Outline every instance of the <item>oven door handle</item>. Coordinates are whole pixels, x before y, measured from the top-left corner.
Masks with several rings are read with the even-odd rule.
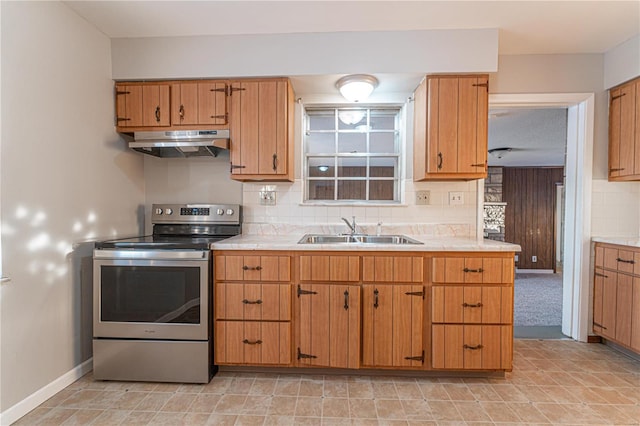
[[[116,250],[96,249],[94,252],[94,259],[129,259],[152,260],[162,260],[166,259],[171,260],[198,260],[209,259],[210,253],[208,250]]]

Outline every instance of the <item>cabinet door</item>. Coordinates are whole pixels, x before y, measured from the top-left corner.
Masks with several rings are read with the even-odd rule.
[[[381,366],[421,367],[424,361],[423,330],[424,288],[420,285],[401,285],[369,284],[363,286],[363,364],[367,366]]]
[[[217,321],[215,327],[215,344],[214,364],[273,365],[287,365],[291,363],[290,330],[290,322],[256,322],[234,321]]]
[[[478,77],[470,76],[459,78],[458,101],[459,112],[458,121],[458,154],[457,173],[472,175],[479,173],[487,174],[488,136],[488,77]]]
[[[143,126],[170,126],[169,96],[169,85],[142,85],[143,109]]]
[[[512,327],[507,325],[451,325],[437,324],[433,326],[432,345],[432,363],[434,369],[453,369],[460,370],[464,369],[499,370],[511,370],[512,366],[511,348],[512,340]]]
[[[607,338],[615,339],[616,333],[616,310],[617,288],[617,273],[609,271],[606,271],[602,283],[602,310],[601,335]]]
[[[333,281],[331,282],[340,281],[355,282],[360,280],[360,263],[359,256],[339,255],[302,255],[300,258],[300,277],[301,281]]]
[[[633,277],[625,274],[617,274],[616,293],[615,326],[615,340],[629,347],[631,343],[631,336],[633,296]]]
[[[631,340],[630,345],[632,349],[636,351],[640,351],[640,278],[634,276],[633,281],[632,298],[632,302],[631,333]]]
[[[281,80],[266,80],[264,81],[254,81],[232,82],[230,88],[230,122],[231,142],[230,153],[232,178],[241,180],[248,179],[262,179],[291,180],[291,147],[289,143],[289,137],[291,130],[291,95],[289,82]]]
[[[228,120],[227,105],[227,85],[223,82],[198,83],[198,124],[205,125],[203,124],[222,125],[227,124]]]
[[[633,81],[610,91],[609,122],[609,176],[613,180],[635,174],[635,122],[636,86]]]
[[[297,350],[297,359],[300,366],[308,365],[341,368],[358,368],[360,359],[360,287],[355,285],[311,284],[300,284],[298,288],[299,324],[299,344]]]
[[[116,84],[116,123],[118,127],[139,127],[143,125],[143,93],[142,86],[138,85],[134,85]]]
[[[456,323],[511,324],[513,315],[513,288],[509,286],[432,286],[432,323]]]
[[[215,283],[215,318],[229,320],[253,320],[276,321],[291,321],[291,297],[289,284],[264,284],[232,283]]]
[[[198,125],[198,84],[194,82],[191,83],[183,83],[173,84],[171,88],[172,94],[172,123],[175,125]]]
[[[378,255],[374,256],[363,256],[363,281],[368,282],[423,282],[423,258],[419,256],[387,256]]]

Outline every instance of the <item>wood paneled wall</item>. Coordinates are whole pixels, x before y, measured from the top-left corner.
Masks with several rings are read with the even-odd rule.
[[[505,241],[518,244],[523,248],[518,257],[517,267],[521,269],[551,269],[555,270],[555,237],[556,185],[563,182],[563,168],[503,168],[503,201],[507,203],[505,217]],[[533,256],[537,256],[537,262],[532,261]]]

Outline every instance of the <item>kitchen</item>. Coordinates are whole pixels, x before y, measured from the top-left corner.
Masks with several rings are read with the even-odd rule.
[[[217,61],[206,44],[195,42],[189,55],[180,43],[172,49],[170,41],[110,39],[80,18],[63,3],[2,4],[2,166],[3,274],[12,280],[2,286],[2,413],[31,395],[55,387],[55,381],[90,359],[90,312],[86,313],[81,287],[85,281],[80,266],[91,254],[92,240],[146,233],[151,203],[204,201],[209,200],[239,204],[254,202],[262,184],[244,184],[228,179],[228,158],[182,162],[165,162],[128,151],[113,127],[113,78],[138,78],[134,71],[119,75],[118,66],[140,64],[125,50],[140,42],[157,59],[146,64],[157,71],[145,77],[160,78],[214,76],[206,64]],[[607,183],[607,88],[637,76],[637,37],[627,44],[605,46],[598,53],[498,55],[494,44],[489,63],[468,64],[478,53],[456,45],[459,71],[497,68],[490,81],[491,93],[595,93],[592,195],[591,235],[616,237],[639,236],[638,187],[636,182]],[[229,60],[221,74],[231,76],[324,74],[328,76],[382,67],[366,64],[367,55],[361,49],[362,63],[348,53],[331,51],[322,59],[314,59],[315,53],[328,50],[315,45],[305,57],[302,47],[309,47],[313,40],[299,35],[290,38],[266,35],[248,52],[239,49],[231,38],[216,44],[216,51]],[[412,43],[386,72],[439,72],[444,70],[412,64],[417,50]],[[329,214],[326,207],[299,207],[303,220],[337,223],[343,214]],[[435,192],[466,191],[466,200],[474,200],[475,190],[466,184],[426,183],[417,185]],[[275,40],[300,53],[295,59],[264,61],[266,51],[276,56]],[[452,57],[434,48],[427,35],[423,41],[424,56]],[[474,208],[463,219],[475,225]],[[454,49],[443,36],[441,49]],[[346,33],[339,36],[343,43],[355,35]],[[328,36],[322,42],[335,47],[335,41]],[[167,59],[183,52],[182,61]],[[276,68],[276,63],[286,63],[289,69]],[[368,223],[366,210],[358,216]],[[175,67],[188,62],[189,70]],[[497,32],[488,36],[496,44]],[[246,202],[243,193],[253,194]],[[294,198],[300,192],[291,187]]]

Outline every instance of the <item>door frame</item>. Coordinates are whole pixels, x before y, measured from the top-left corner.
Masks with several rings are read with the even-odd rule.
[[[589,301],[591,277],[590,271],[591,233],[591,209],[593,162],[594,111],[595,101],[594,93],[525,93],[521,94],[489,94],[489,108],[558,107],[568,107],[567,122],[567,149],[565,169],[565,234],[564,243],[562,323],[562,333],[579,341],[586,342],[588,337],[589,323]],[[481,224],[483,212],[482,198],[478,196],[479,205],[477,222]],[[478,239],[482,238],[482,227],[477,227]],[[479,182],[479,190],[484,185]]]

